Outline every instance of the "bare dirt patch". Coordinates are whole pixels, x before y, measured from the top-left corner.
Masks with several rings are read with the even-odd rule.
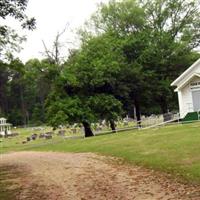
[[[113,158],[101,156],[90,153],[54,153],[32,152],[20,152],[1,155],[0,160],[0,167],[12,166],[17,170],[21,170],[22,173],[16,178],[15,176],[12,181],[15,181],[20,187],[20,192],[18,192],[15,198],[21,200],[29,199],[36,200],[40,199],[57,200],[139,200],[200,200],[200,187],[180,183],[165,176],[139,167],[117,164]]]

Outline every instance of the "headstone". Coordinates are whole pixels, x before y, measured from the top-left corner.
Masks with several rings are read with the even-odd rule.
[[[59,130],[58,135],[61,136],[65,136],[65,132],[67,131],[64,130]]]

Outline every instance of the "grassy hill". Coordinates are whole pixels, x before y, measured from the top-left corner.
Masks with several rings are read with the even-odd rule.
[[[20,145],[16,146],[15,145],[11,148],[7,146],[6,151],[26,150],[43,151],[75,152],[93,152],[116,157],[122,158],[123,161],[133,164],[135,164],[154,169],[163,171],[182,178],[189,181],[200,183],[200,123],[190,123],[192,124],[174,125],[158,128],[160,129],[142,130],[138,131],[138,130],[114,134],[93,137],[93,138],[70,140],[61,140],[57,138],[53,139],[54,143],[42,142],[46,145],[41,145],[41,142],[35,141],[35,145],[31,143],[24,146]],[[3,149],[0,152],[5,152],[5,148]]]

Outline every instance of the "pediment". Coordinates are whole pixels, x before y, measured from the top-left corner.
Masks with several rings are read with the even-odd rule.
[[[188,78],[183,80],[185,81],[182,81],[180,85],[177,87],[175,91],[181,90],[183,88],[188,84],[192,82],[194,80],[196,79],[194,78],[200,78],[200,73],[196,73],[192,74],[188,77],[186,77]]]
[[[187,82],[192,78],[195,76],[199,76],[200,74],[200,59],[198,59],[195,63],[184,72],[170,85],[173,86],[177,86],[177,88],[179,88]]]

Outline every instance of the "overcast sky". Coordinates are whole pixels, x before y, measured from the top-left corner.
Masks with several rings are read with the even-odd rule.
[[[41,52],[44,51],[42,41],[43,39],[49,48],[58,31],[62,31],[67,24],[69,24],[68,28],[65,35],[63,35],[63,41],[72,41],[75,46],[77,42],[75,37],[76,29],[83,25],[86,20],[90,17],[92,13],[94,13],[97,8],[97,4],[101,2],[108,2],[108,0],[29,0],[28,6],[26,12],[28,16],[34,16],[37,21],[37,29],[33,31],[26,32],[27,38],[27,42],[23,44],[23,50],[17,56],[25,62],[29,59],[35,57],[40,58],[42,57]]]

